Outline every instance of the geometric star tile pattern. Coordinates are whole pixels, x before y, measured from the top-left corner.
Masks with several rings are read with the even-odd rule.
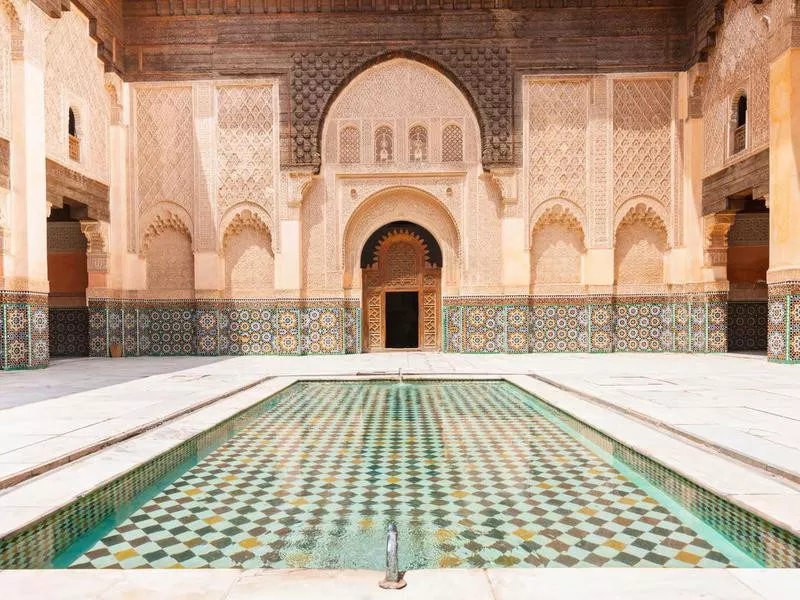
[[[507,383],[459,381],[398,384],[387,382],[318,382],[296,384],[282,400],[141,505],[132,508],[88,545],[71,566],[86,568],[248,567],[383,568],[386,524],[396,521],[400,537],[400,568],[548,566],[725,567],[742,564],[742,554],[718,536],[708,535],[680,518],[648,492],[536,409],[515,387]]]

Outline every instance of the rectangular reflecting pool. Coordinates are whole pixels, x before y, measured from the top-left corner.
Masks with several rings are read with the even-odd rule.
[[[707,491],[504,381],[432,381],[410,382],[360,381],[356,382],[299,382],[242,414],[82,499],[69,513],[51,515],[49,546],[40,549],[36,528],[0,542],[0,567],[41,566],[80,568],[384,568],[386,525],[398,524],[401,569],[453,567],[721,567],[798,566],[799,539]]]

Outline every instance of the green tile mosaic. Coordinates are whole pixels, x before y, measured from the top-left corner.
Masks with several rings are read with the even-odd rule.
[[[401,533],[401,568],[536,566],[634,566],[653,567],[800,566],[799,539],[736,507],[508,383],[495,381],[435,382],[400,384],[392,382],[301,382],[230,419],[57,512],[19,534],[0,540],[0,568],[53,566],[83,568],[246,567],[382,568],[386,523],[395,520]]]

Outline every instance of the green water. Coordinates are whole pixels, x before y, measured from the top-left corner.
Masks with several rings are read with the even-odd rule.
[[[85,535],[55,559],[53,567],[93,568],[242,567],[384,568],[385,526],[394,521],[400,533],[400,568],[471,567],[696,567],[759,566],[756,561],[626,466],[583,438],[539,401],[510,384],[496,381],[390,383],[386,382],[303,382],[292,386],[265,404],[263,413],[222,444],[185,463]]]

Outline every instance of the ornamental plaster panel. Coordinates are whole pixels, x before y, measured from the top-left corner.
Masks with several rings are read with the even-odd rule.
[[[80,223],[73,221],[65,221],[61,222],[47,222],[47,249],[48,253],[78,252],[87,250],[87,240],[81,230]]]
[[[704,136],[704,175],[710,175],[730,163],[762,149],[769,144],[769,105],[770,23],[780,23],[785,21],[778,16],[783,2],[771,2],[756,4],[748,0],[728,0],[725,4],[725,20],[715,35],[716,43],[709,56],[706,84],[703,96]],[[731,104],[734,97],[740,90],[747,93],[747,142],[745,151],[732,155],[730,140]]]
[[[614,207],[618,207],[633,196],[646,195],[656,199],[666,206],[671,202],[672,178],[673,79],[630,78],[614,80],[613,138]]]
[[[154,291],[171,291],[182,290],[189,291],[194,289],[194,262],[191,239],[188,231],[169,227],[164,227],[150,237],[144,251],[144,256],[146,260],[146,272],[147,290]]]
[[[765,246],[769,244],[769,213],[764,212],[762,213],[737,213],[733,225],[728,234],[729,246]]]
[[[110,107],[105,87],[104,66],[97,56],[97,43],[90,38],[89,20],[78,9],[67,12],[51,23],[51,30],[46,40],[45,95],[46,146],[47,156],[75,171],[103,182],[108,182],[108,131],[110,120]],[[74,110],[80,147],[79,161],[70,158],[68,131],[68,113],[70,108]]]
[[[0,137],[10,140],[11,128],[11,72],[12,46],[15,37],[23,35],[17,12],[10,0],[3,0],[0,10]]]
[[[192,215],[194,204],[194,157],[192,95],[192,88],[188,86],[157,87],[144,86],[135,88],[136,121],[135,132],[136,187],[138,214],[142,215],[160,202],[167,201],[175,203]]]
[[[388,55],[380,48],[361,48],[342,50],[322,50],[315,52],[296,53],[293,57],[291,76],[292,117],[291,164],[319,166],[322,122],[331,100],[342,85],[357,77],[360,70],[386,57],[392,63],[399,54],[413,60],[440,65],[451,73],[469,94],[480,115],[480,120],[483,124],[481,150],[482,163],[489,165],[513,163],[513,119],[512,115],[513,79],[506,49],[489,47],[471,48],[430,48],[424,55],[404,51]],[[412,87],[418,87],[417,82],[412,82]]]
[[[613,244],[613,167],[613,80],[606,76],[597,76],[591,79],[591,97],[589,133],[590,142],[589,159],[589,182],[590,198],[586,208],[588,225],[585,229],[588,235],[590,247],[610,248]]]
[[[585,252],[583,228],[573,209],[563,203],[555,202],[547,209],[541,212],[534,223],[531,250],[531,285],[580,283],[582,278],[582,258]]]
[[[542,79],[528,81],[527,100],[528,193],[530,214],[536,212],[539,206],[550,198],[557,196],[569,198],[582,209],[585,205],[587,184],[587,152],[589,113],[589,81],[580,79],[560,80]]]
[[[625,212],[616,229],[614,256],[615,262],[614,267],[615,285],[629,285],[638,286],[645,285],[664,284],[664,260],[667,248],[667,233],[663,218],[650,206],[640,202]]]
[[[239,202],[248,202],[259,205],[270,214],[274,213],[273,207],[275,192],[275,151],[273,85],[254,85],[218,86],[217,91],[217,201],[220,214]]]
[[[226,228],[222,244],[225,268],[225,289],[232,297],[264,297],[274,293],[274,256],[269,228],[259,215],[249,210],[244,210],[236,214]]]
[[[378,178],[368,175],[359,176],[355,175],[341,176],[336,179],[336,195],[340,199],[341,211],[340,221],[342,228],[356,209],[367,199],[378,193],[391,188],[411,188],[429,194],[442,202],[455,222],[461,223],[463,213],[462,209],[467,180],[463,174],[453,175],[425,175],[394,174]]]
[[[480,145],[478,124],[471,107],[461,91],[446,77],[437,71],[418,62],[406,59],[395,59],[370,67],[353,79],[334,101],[325,120],[323,136],[323,155],[328,160],[346,164],[369,163],[389,163],[406,168],[410,165],[423,166],[427,163],[441,162],[443,155],[450,162],[478,162]],[[426,139],[425,150],[418,156],[411,151],[411,133],[421,131]],[[446,141],[447,147],[444,153],[442,147]],[[338,143],[338,149],[330,146]],[[445,129],[448,137],[443,137]]]

